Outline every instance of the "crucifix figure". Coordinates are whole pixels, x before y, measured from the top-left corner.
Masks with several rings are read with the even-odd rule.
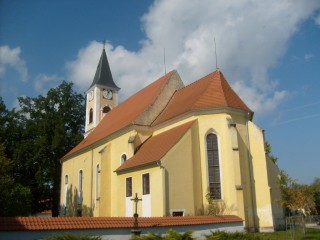
[[[138,229],[138,216],[139,216],[137,212],[137,208],[139,200],[140,201],[142,201],[142,199],[139,199],[137,193],[135,194],[135,198],[132,198],[131,201],[133,201],[135,204],[135,212],[133,216],[134,218],[134,229],[131,230],[131,232],[135,235],[140,235],[141,231],[141,230]]]
[[[137,208],[138,202],[143,200],[141,199],[139,199],[137,193],[135,194],[135,198],[132,198],[131,201],[134,201],[135,205],[135,210],[134,217],[138,217]]]

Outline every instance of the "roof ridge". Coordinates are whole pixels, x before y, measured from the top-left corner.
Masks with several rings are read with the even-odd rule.
[[[252,111],[247,105],[235,91],[226,79],[223,74],[224,73],[220,73],[220,80],[221,88],[224,94],[224,97],[226,101],[227,105],[232,105],[232,99],[229,98],[233,97],[230,95],[230,91],[236,97],[239,102],[240,100],[240,102],[246,110],[252,112]],[[240,107],[239,105],[238,107]]]
[[[151,83],[147,85],[135,93],[133,94],[129,97],[123,102],[117,106],[117,107],[124,103],[128,101],[136,95],[140,94],[140,92],[141,92],[146,88],[153,84],[154,84],[159,81],[159,80],[163,78],[167,75],[171,74],[172,76],[172,72],[176,71],[174,70],[171,71],[164,75],[159,78]],[[153,102],[156,98],[155,96],[152,101]],[[163,89],[164,85],[160,88]]]
[[[135,121],[148,109],[154,104],[157,99],[158,99],[159,95],[155,95],[151,102],[153,103],[151,104],[138,116],[137,117],[133,122],[133,124],[137,124],[136,123]],[[168,75],[167,80],[168,80],[172,77],[174,73],[178,73],[177,72],[174,68],[174,70],[172,70],[167,73],[158,79],[165,77],[167,75]],[[161,87],[159,92],[163,92],[162,91],[165,87],[166,84],[163,84]],[[155,119],[150,123],[150,127],[151,126],[153,122],[158,118],[156,116]],[[141,91],[141,90],[137,92],[137,93]],[[170,98],[169,103],[171,99],[172,98]],[[161,113],[163,110],[162,108]],[[167,102],[166,106],[168,104]],[[159,114],[158,115],[159,117]]]
[[[210,73],[206,75],[191,83],[190,83],[184,87],[179,90],[179,91],[183,89],[187,88],[197,83],[210,75],[218,71],[221,72],[219,70],[215,70],[215,71]]]
[[[175,100],[174,99],[176,96],[178,94],[184,90],[187,89],[200,82],[200,80],[201,80],[209,75],[211,74],[209,74],[197,80],[196,81],[189,84],[180,89],[176,90],[172,95],[170,99],[166,105],[162,110],[155,120],[153,121],[151,125],[153,125],[157,120],[160,115],[161,117],[161,115],[168,107],[171,102]],[[197,101],[200,97],[200,94],[198,98]],[[206,89],[203,90],[206,91]],[[195,102],[197,102],[196,100]]]

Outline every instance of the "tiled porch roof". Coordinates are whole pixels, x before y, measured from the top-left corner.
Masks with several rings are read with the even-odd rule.
[[[134,223],[134,218],[130,217],[62,217],[50,218],[28,217],[0,217],[0,231],[25,231],[56,230],[79,229],[101,229],[124,228],[132,228]],[[159,227],[178,226],[212,224],[231,223],[241,222],[243,221],[240,217],[233,215],[225,215],[221,216],[196,216],[174,217],[151,217],[147,218],[141,217],[138,220],[139,227]]]

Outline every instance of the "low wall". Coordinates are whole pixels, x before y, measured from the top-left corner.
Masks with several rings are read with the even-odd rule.
[[[21,219],[28,222],[29,226],[18,219],[17,221],[12,221],[12,218],[0,218],[0,239],[13,240],[28,240],[41,239],[55,235],[68,233],[75,235],[100,236],[106,240],[123,240],[130,239],[133,220],[132,218],[86,218],[70,218],[66,221],[61,220],[58,225],[57,223],[56,218],[45,218],[49,220],[41,220],[33,218],[27,219],[25,218]],[[165,234],[170,228],[182,233],[193,229],[193,237],[200,239],[205,239],[204,235],[208,235],[213,231],[225,231],[229,232],[244,231],[243,220],[235,216],[232,220],[220,216],[225,219],[216,220],[215,217],[204,216],[200,217],[175,217],[153,218],[139,218],[139,229],[141,230],[141,234],[147,234],[149,231],[157,234]]]

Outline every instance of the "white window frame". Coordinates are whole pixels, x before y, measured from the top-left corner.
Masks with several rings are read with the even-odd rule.
[[[148,171],[147,173],[143,173],[142,176],[142,195],[150,195],[151,191],[150,175],[150,174]],[[148,185],[148,191],[149,189],[148,193],[143,193],[145,192],[144,189],[145,191],[144,187],[145,189],[144,182],[144,175],[148,175],[148,179],[149,179],[148,183],[149,187]]]

